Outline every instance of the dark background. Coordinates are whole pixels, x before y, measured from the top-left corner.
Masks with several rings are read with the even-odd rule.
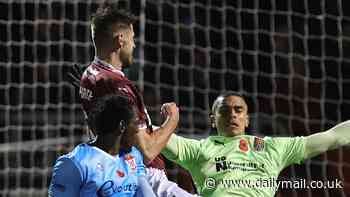
[[[134,26],[137,38],[136,61],[126,72],[143,89],[145,101],[154,123],[160,123],[159,110],[163,102],[176,101],[181,109],[180,135],[198,138],[210,134],[208,120],[211,104],[217,95],[227,90],[239,91],[245,95],[249,103],[251,116],[250,134],[280,136],[295,136],[306,135],[324,130],[350,117],[350,11],[350,2],[345,0],[310,0],[306,1],[288,0],[283,1],[275,0],[172,0],[166,1],[147,0],[119,1],[140,18]],[[89,17],[102,1],[71,1],[67,0],[37,1],[6,1],[0,0],[0,196],[45,196],[53,163],[57,156],[84,140],[85,130],[77,92],[68,82],[66,74],[74,63],[88,64],[94,57],[90,36]],[[278,196],[345,196],[350,193],[349,182],[350,174],[348,148],[341,148],[307,161],[302,166],[293,166],[284,171],[280,177],[288,179],[329,180],[341,179],[346,189],[280,190]],[[180,180],[177,168],[169,164],[169,175],[174,180]]]

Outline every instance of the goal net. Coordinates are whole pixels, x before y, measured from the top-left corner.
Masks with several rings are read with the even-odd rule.
[[[175,101],[180,107],[181,121],[178,134],[194,138],[201,138],[210,135],[209,118],[210,106],[216,96],[225,91],[230,90],[242,92],[249,102],[251,123],[248,133],[257,135],[288,136],[301,136],[324,130],[350,117],[350,11],[350,3],[345,0],[321,1],[273,0],[135,0],[118,2],[125,4],[139,18],[135,25],[136,37],[135,63],[127,72],[129,77],[135,81],[143,91],[146,104],[154,123],[160,123],[159,110],[162,102]],[[0,0],[0,187],[0,196],[47,196],[47,189],[55,159],[79,143],[86,140],[84,123],[77,92],[66,79],[66,74],[73,63],[88,64],[94,57],[90,34],[89,20],[91,14],[103,0]],[[304,178],[308,180],[342,180],[344,189],[298,189],[279,190],[277,196],[345,196],[349,195],[350,162],[349,149],[342,148],[306,161],[303,165],[289,167],[280,175],[284,179],[295,180]],[[172,167],[169,173],[173,180],[180,181],[178,167]]]

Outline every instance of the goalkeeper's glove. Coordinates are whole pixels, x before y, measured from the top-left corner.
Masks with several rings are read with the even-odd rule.
[[[80,85],[80,80],[82,76],[83,73],[87,67],[86,65],[82,65],[74,64],[72,68],[70,70],[67,75],[68,77],[69,82],[70,82],[74,87],[79,89]]]

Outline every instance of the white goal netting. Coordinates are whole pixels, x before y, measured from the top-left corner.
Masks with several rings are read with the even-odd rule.
[[[227,90],[241,91],[250,103],[251,125],[248,133],[262,135],[294,136],[306,135],[329,128],[337,123],[350,118],[350,11],[350,2],[345,0],[321,1],[273,0],[134,0],[121,2],[140,18],[135,25],[137,45],[135,53],[136,61],[127,73],[144,91],[144,99],[155,123],[160,122],[159,111],[161,103],[175,100],[181,108],[180,134],[198,138],[209,135],[208,116],[213,99],[219,94]],[[80,142],[86,140],[83,119],[76,91],[69,83],[65,76],[73,63],[88,64],[93,58],[89,24],[90,15],[103,0],[26,0],[0,0],[0,196],[46,196],[52,167],[56,157]],[[343,148],[322,155],[301,165],[288,168],[281,176],[288,179],[327,180],[341,179],[345,189],[300,189],[280,190],[277,196],[349,196],[350,163],[349,150]],[[171,173],[173,180],[178,180],[176,167]]]

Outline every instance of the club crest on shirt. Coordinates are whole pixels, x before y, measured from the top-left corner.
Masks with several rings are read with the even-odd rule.
[[[90,67],[85,71],[87,71],[86,74],[88,79],[93,82],[96,82],[96,77],[99,73],[99,72],[96,68]]]
[[[254,140],[254,151],[262,151],[264,148],[264,140],[261,138],[255,137]]]
[[[128,154],[125,156],[125,160],[131,170],[134,171],[136,170],[136,162],[135,157],[131,156],[133,155]]]

